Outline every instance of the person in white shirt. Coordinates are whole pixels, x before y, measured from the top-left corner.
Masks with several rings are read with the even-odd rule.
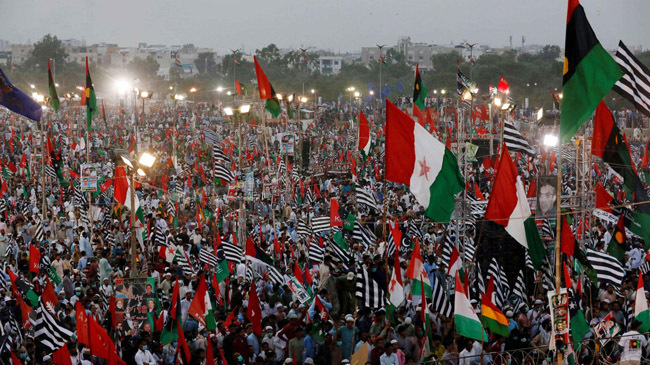
[[[648,344],[648,343],[644,335],[640,334],[638,331],[642,323],[634,318],[630,325],[631,330],[623,334],[619,342],[619,346],[623,349],[619,360],[619,364],[626,365],[640,364],[643,350]]]
[[[135,361],[137,365],[156,365],[155,359],[152,354],[148,350],[147,344],[146,340],[141,340],[139,344],[137,352],[135,356]]]
[[[399,360],[397,355],[394,351],[397,346],[397,340],[392,340],[390,344],[386,344],[385,347],[385,352],[380,357],[380,365],[399,365]]]

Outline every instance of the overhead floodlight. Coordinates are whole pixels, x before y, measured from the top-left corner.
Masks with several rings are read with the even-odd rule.
[[[131,159],[124,155],[120,155],[120,156],[125,164],[131,168],[133,168],[134,167]]]
[[[493,101],[494,105],[498,107],[501,107],[502,103],[501,99],[497,97]]]
[[[276,96],[276,97],[278,100],[282,100],[283,99],[281,94],[277,93]]]
[[[501,110],[507,110],[509,109],[511,105],[510,102],[506,101],[508,102],[506,102],[502,105]]]
[[[287,96],[289,97],[287,98],[289,102],[292,102],[294,97],[294,96],[295,95],[291,94]]]
[[[146,173],[140,168],[137,169],[137,174],[141,176],[146,176]]]
[[[302,103],[306,103],[307,102],[307,98],[303,96],[303,97],[300,98],[300,102]]]
[[[551,134],[547,134],[544,136],[544,140],[543,142],[545,146],[553,147],[558,145],[559,139],[557,136]]]
[[[143,152],[140,157],[139,162],[139,164],[149,168],[153,166],[154,162],[155,164],[156,157],[151,154],[147,152]]]
[[[543,108],[540,108],[537,113],[537,121],[541,120],[543,118],[543,114],[544,114]]]
[[[225,111],[226,115],[231,116],[234,114],[233,109],[229,107],[225,107],[227,108],[224,108],[224,113]]]
[[[241,114],[245,114],[249,112],[251,106],[249,104],[245,104],[240,106],[239,111]]]
[[[218,86],[216,89],[217,92],[221,93],[224,89],[222,86]]]

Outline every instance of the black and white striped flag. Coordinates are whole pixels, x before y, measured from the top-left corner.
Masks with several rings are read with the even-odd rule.
[[[35,239],[36,241],[40,243],[41,242],[44,240],[44,230],[42,222],[39,218],[36,222]]]
[[[515,284],[513,288],[512,294],[514,295],[522,301],[527,303],[527,296],[524,272],[523,270],[520,270]]]
[[[304,239],[310,236],[310,231],[309,227],[307,223],[304,219],[300,218],[298,222],[297,228],[296,230],[300,239]]]
[[[363,187],[358,187],[356,190],[357,203],[365,205],[375,210],[378,210],[378,201],[373,191],[367,188]]]
[[[46,307],[41,298],[36,311],[35,319],[32,320],[32,324],[34,328],[34,340],[38,348],[48,354],[52,353],[59,349],[68,342],[69,342],[73,334],[73,332],[69,330],[60,322],[54,316]]]
[[[320,240],[312,240],[309,244],[309,260],[312,262],[319,263],[319,264],[323,262],[325,249],[320,244]]]
[[[180,266],[183,272],[184,276],[189,277],[190,277],[196,274],[193,268],[190,263],[189,258],[185,252],[185,251],[179,248],[178,248],[176,252],[176,257],[178,265]]]
[[[223,180],[228,183],[231,183],[234,179],[234,175],[232,171],[225,164],[218,162],[215,161],[214,166],[214,172],[215,178],[219,178]]]
[[[370,247],[376,245],[377,238],[375,234],[367,227],[363,227],[359,221],[355,219],[354,225],[353,240],[361,242],[366,250]]]
[[[224,254],[227,260],[238,264],[242,262],[243,253],[241,248],[240,247],[230,243],[224,242],[218,247],[224,250]]]
[[[215,267],[218,263],[218,261],[216,255],[211,251],[213,250],[206,248],[208,247],[203,247],[199,252],[199,261],[211,267]]]
[[[599,284],[612,284],[615,288],[621,285],[626,272],[623,267],[616,258],[604,252],[597,251],[589,248],[588,247],[586,255],[588,261],[596,272]]]
[[[312,218],[312,231],[315,233],[319,233],[324,232],[330,229],[330,217],[328,216],[325,216],[321,217],[316,217]]]
[[[507,277],[505,273],[494,257],[493,257],[490,263],[488,270],[488,275],[494,278],[495,298],[494,304],[499,307],[505,303],[508,297],[510,289],[508,282]]]
[[[650,118],[650,70],[637,59],[621,40],[614,59],[620,67],[625,75],[614,85],[613,89],[629,101],[634,104],[639,111]]]
[[[369,276],[366,270],[360,267],[357,272],[356,291],[356,297],[361,300],[362,306],[369,308],[380,308],[384,306],[386,301],[386,298],[384,290],[382,290],[377,282]]]
[[[514,124],[508,121],[504,121],[503,132],[503,139],[509,151],[513,152],[517,152],[526,153],[530,155],[535,155],[534,151],[528,142],[515,127]]]
[[[172,217],[176,217],[176,208],[174,202],[173,203],[171,199],[169,200],[167,200],[166,207],[166,211],[168,215]]]
[[[439,313],[448,318],[451,318],[453,311],[453,307],[450,302],[448,293],[445,289],[445,282],[440,280],[439,278],[434,275],[434,279],[432,285],[432,301],[431,305],[434,313]]]

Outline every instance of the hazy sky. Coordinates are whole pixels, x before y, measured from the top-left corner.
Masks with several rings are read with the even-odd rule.
[[[400,36],[407,35],[414,41],[438,44],[457,43],[465,40],[498,47],[507,45],[511,34],[515,45],[520,45],[522,35],[526,37],[526,44],[564,44],[567,0],[318,0],[287,1],[282,0],[60,0],[0,0],[0,38],[17,43],[34,42],[48,32],[65,39],[70,38],[85,39],[88,44],[100,42],[117,43],[121,46],[135,46],[139,42],[171,45],[189,43],[204,47],[211,47],[221,54],[232,48],[244,47],[247,52],[274,42],[281,48],[308,46],[325,49],[359,52],[361,47],[382,43],[393,45]],[[587,15],[601,43],[608,49],[614,49],[621,38],[628,46],[641,45],[650,48],[650,0],[582,0]]]

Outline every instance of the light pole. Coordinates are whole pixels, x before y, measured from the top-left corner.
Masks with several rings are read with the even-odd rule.
[[[473,47],[479,43],[473,43],[471,44],[467,42],[466,42],[461,43],[465,46],[470,48],[470,79],[472,79],[472,67],[474,62],[473,57]]]
[[[146,129],[145,124],[145,99],[149,99],[153,96],[153,92],[150,91],[140,90],[138,94],[138,95],[142,101],[142,126],[143,130]],[[150,145],[154,144],[153,143],[153,133],[149,133],[150,137]]]
[[[247,114],[250,110],[250,104],[244,104],[237,107],[228,107],[224,108],[225,114],[231,117],[234,117],[234,121],[238,124],[238,130],[239,142],[238,140],[239,152],[238,161],[239,175],[241,175],[242,169],[242,115]],[[245,234],[246,234],[245,226],[246,222],[245,213],[244,197],[242,196],[239,202],[239,220],[238,229],[239,233],[238,235],[240,244],[245,248],[246,240]]]
[[[131,269],[130,278],[137,278],[137,242],[135,226],[135,175],[136,173],[141,176],[146,176],[144,169],[148,169],[152,167],[155,162],[156,157],[146,152],[142,153],[138,161],[135,160],[129,156],[128,152],[124,151],[119,154],[122,163],[129,171],[130,198],[130,203],[131,247]]]
[[[236,84],[236,73],[237,57],[237,53],[241,50],[239,49],[229,49],[231,52],[233,56],[233,89],[235,90],[237,89]]]
[[[382,75],[382,66],[383,62],[382,49],[387,45],[381,45],[377,44],[376,46],[378,47],[379,51],[379,95],[380,101],[383,105],[383,94]]]

